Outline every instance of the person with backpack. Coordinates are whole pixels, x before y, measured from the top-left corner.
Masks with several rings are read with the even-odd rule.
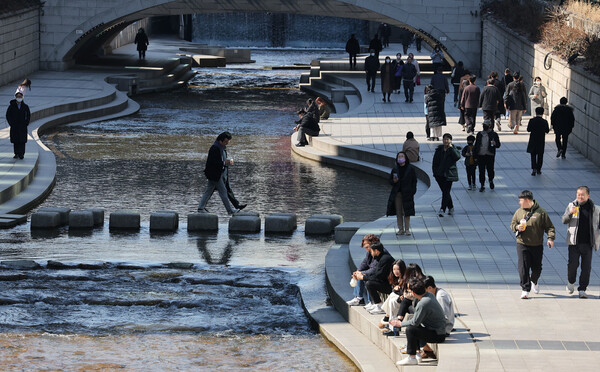
[[[506,109],[509,110],[509,128],[512,129],[514,134],[518,134],[519,127],[520,127],[523,114],[526,112],[527,106],[527,95],[524,83],[520,81],[520,73],[516,71],[513,75],[513,81],[506,86],[506,90],[503,97]]]

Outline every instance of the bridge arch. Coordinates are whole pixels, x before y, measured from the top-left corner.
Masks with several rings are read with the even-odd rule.
[[[479,69],[480,59],[481,28],[478,13],[480,0],[399,0],[392,2],[384,0],[238,0],[106,0],[100,2],[93,2],[96,6],[90,8],[90,1],[84,0],[69,1],[68,7],[60,0],[48,0],[44,6],[44,13],[41,18],[41,59],[43,68],[58,70],[66,69],[73,64],[77,54],[100,46],[130,24],[140,19],[152,16],[204,13],[251,12],[263,12],[311,15],[324,15],[383,22],[409,30],[420,35],[430,44],[440,44],[446,52],[448,61],[452,63],[457,60],[462,60],[473,70]]]

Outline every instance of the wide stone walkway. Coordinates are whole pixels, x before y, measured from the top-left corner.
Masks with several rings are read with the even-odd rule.
[[[588,300],[565,292],[567,261],[566,229],[560,218],[568,202],[574,200],[577,186],[588,185],[591,189],[591,198],[600,201],[600,173],[597,167],[572,148],[567,151],[567,159],[557,159],[553,132],[547,135],[543,174],[535,177],[530,175],[530,158],[526,150],[528,136],[526,125],[530,117],[522,119],[525,126],[517,136],[508,131],[505,119],[500,134],[501,148],[497,151],[495,189],[491,191],[487,182],[485,192],[469,191],[463,159],[459,161],[460,182],[454,183],[452,194],[456,212],[454,216],[437,217],[442,194],[431,174],[431,162],[437,143],[425,141],[423,106],[423,85],[416,87],[413,103],[404,103],[404,94],[393,94],[392,103],[384,103],[377,83],[376,93],[367,92],[363,76],[359,74],[354,78],[346,78],[361,91],[362,104],[320,123],[325,134],[312,141],[335,139],[341,145],[356,145],[388,152],[392,159],[401,148],[407,131],[412,131],[421,145],[422,161],[414,164],[428,173],[433,184],[416,202],[417,215],[411,219],[413,236],[395,236],[395,218],[384,217],[377,221],[384,245],[395,257],[420,264],[426,274],[433,275],[440,286],[451,291],[460,320],[472,331],[478,356],[478,369],[482,371],[521,370],[597,370],[600,360],[600,324],[596,321],[600,286],[599,256],[595,252]],[[557,231],[556,248],[545,250],[539,294],[528,300],[521,300],[514,234],[508,229],[512,216],[518,205],[517,194],[525,188],[533,191],[535,199],[548,211]],[[442,130],[453,135],[455,145],[466,145],[466,135],[458,123],[458,110],[453,107],[452,92],[447,96],[446,107],[449,125]],[[351,246],[349,251],[364,255],[364,250]],[[457,354],[455,371],[461,370],[460,358]],[[482,117],[478,116],[476,130],[481,130]]]

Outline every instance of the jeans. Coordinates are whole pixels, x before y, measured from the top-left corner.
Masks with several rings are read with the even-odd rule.
[[[520,284],[523,291],[529,292],[531,289],[531,282],[537,284],[542,270],[543,249],[543,245],[535,246],[528,246],[518,243],[517,244],[518,264],[518,268],[520,279]]]
[[[301,127],[299,128],[298,129],[298,135],[297,135],[299,143],[304,144],[308,144],[307,140],[306,135],[314,136],[318,136],[319,135],[319,131],[303,128],[305,127]]]
[[[407,326],[405,330],[406,334],[407,342],[407,354],[412,356],[416,355],[416,352],[420,347],[422,345],[429,342],[436,343],[444,343],[446,336],[445,334],[440,335],[434,330],[419,326]]]
[[[201,210],[205,209],[207,203],[214,191],[216,189],[228,213],[232,214],[234,210],[233,209],[228,199],[228,195],[227,190],[225,184],[225,173],[222,173],[220,180],[216,182],[211,180],[207,180],[207,184],[206,189],[202,197],[199,205],[197,210]]]
[[[579,264],[579,259],[581,256],[581,271],[579,279],[579,284],[578,291],[585,291],[589,283],[593,253],[593,246],[590,244],[579,244],[577,245],[569,245],[568,252],[568,279],[569,283],[575,283],[577,271]]]
[[[412,80],[408,80],[404,79],[403,81],[404,87],[404,91],[405,97],[407,101],[411,102],[413,101],[414,87],[414,83]]]
[[[366,290],[365,286],[365,282],[362,280],[357,280],[357,284],[353,289],[354,298],[355,297],[364,298],[366,303],[370,302],[370,298],[369,294]]]
[[[442,192],[442,196],[441,209],[445,212],[446,208],[450,209],[454,208],[452,198],[450,193],[452,186],[453,181],[448,181],[445,177],[441,177],[435,176],[435,178]]]
[[[479,176],[479,180],[482,187],[485,183],[485,173],[487,168],[488,181],[492,184],[495,174],[494,166],[495,164],[495,155],[482,155],[478,157]]]
[[[567,147],[569,134],[555,134],[555,141],[557,148],[557,150],[562,152],[563,155],[566,154]]]

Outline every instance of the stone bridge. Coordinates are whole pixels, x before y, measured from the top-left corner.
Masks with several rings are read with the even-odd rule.
[[[124,28],[135,21],[152,16],[204,13],[251,12],[265,12],[345,17],[381,22],[408,29],[423,36],[424,40],[430,44],[442,44],[450,63],[461,60],[475,72],[480,67],[481,35],[480,0],[69,0],[46,0],[42,9],[40,32],[41,55],[39,68],[50,70],[64,70],[73,65],[78,57],[95,50],[118,34]]]

